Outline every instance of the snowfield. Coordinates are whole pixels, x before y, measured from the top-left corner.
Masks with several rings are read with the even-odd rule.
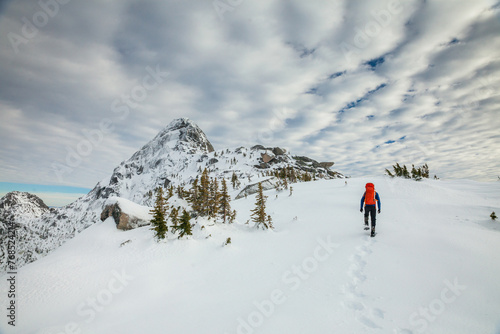
[[[196,224],[192,238],[179,240],[169,232],[168,241],[157,243],[149,226],[127,231],[117,230],[111,217],[88,228],[47,256],[20,269],[16,278],[17,306],[16,327],[9,326],[6,319],[8,275],[1,277],[1,306],[3,311],[0,332],[48,334],[71,333],[221,333],[281,333],[500,333],[500,221],[492,222],[489,217],[492,211],[500,212],[500,184],[465,181],[414,181],[382,178],[373,178],[342,179],[293,184],[293,194],[271,190],[264,192],[268,197],[267,212],[273,217],[274,231],[257,230],[246,224],[254,205],[255,195],[232,202],[232,207],[238,211],[237,224],[227,225],[201,220]],[[378,215],[377,236],[371,239],[363,228],[363,215],[358,211],[365,182],[373,182],[382,202],[382,213]]]

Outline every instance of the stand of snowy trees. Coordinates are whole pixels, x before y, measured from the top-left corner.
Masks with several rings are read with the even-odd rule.
[[[408,179],[413,179],[418,181],[424,178],[429,178],[429,168],[427,164],[425,164],[419,167],[415,167],[413,164],[410,172],[406,166],[406,165],[401,166],[399,163],[397,163],[391,167],[393,167],[393,173],[388,169],[385,170],[386,174],[392,177],[402,177]],[[438,178],[435,176],[436,180]]]
[[[176,187],[171,186],[166,189],[168,194],[164,195],[162,187],[157,189],[155,207],[151,212],[153,216],[151,223],[157,239],[164,239],[169,227],[173,233],[179,232],[179,238],[192,234],[190,221],[191,217],[205,217],[217,223],[233,223],[236,217],[236,211],[231,209],[231,198],[228,192],[228,185],[225,179],[220,180],[210,177],[207,168],[200,170],[201,175],[194,180],[189,191],[180,186]],[[274,176],[281,180],[276,186],[276,190],[290,189],[290,197],[292,193],[291,183],[312,181],[317,179],[317,175],[288,166],[283,168],[266,172],[262,176]],[[273,229],[272,217],[266,213],[266,197],[263,193],[262,184],[259,183],[255,206],[251,213],[252,220],[257,228]],[[169,212],[168,200],[175,195],[180,199],[186,200],[192,206],[189,213],[184,207],[181,214],[181,208],[172,207]],[[239,188],[241,184],[234,171],[230,181],[233,189]]]
[[[192,184],[191,189],[187,191],[181,186],[176,188],[172,186],[168,187],[166,196],[164,195],[163,188],[159,187],[156,191],[156,196],[155,205],[151,212],[153,216],[151,223],[157,239],[165,239],[169,224],[173,233],[179,232],[179,238],[192,235],[192,226],[190,222],[192,216],[199,217],[205,217],[216,222],[227,223],[233,223],[236,217],[236,211],[231,209],[230,203],[231,199],[229,194],[226,180],[224,179],[220,182],[215,178],[209,178],[207,168],[202,173],[200,178],[197,177]],[[181,214],[181,208],[169,208],[168,201],[175,194],[181,199],[185,199],[191,206],[192,215],[184,207]]]

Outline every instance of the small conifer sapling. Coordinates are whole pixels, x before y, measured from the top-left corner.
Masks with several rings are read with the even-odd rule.
[[[262,226],[267,229],[269,228],[268,221],[268,216],[265,211],[266,207],[266,202],[267,196],[263,195],[263,190],[262,183],[258,183],[258,192],[256,197],[255,208],[251,210],[252,214],[251,213],[252,220],[255,224],[256,228]]]

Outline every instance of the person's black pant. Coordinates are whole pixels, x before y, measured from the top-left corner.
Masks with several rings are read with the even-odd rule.
[[[370,215],[371,219],[371,226],[374,227],[376,226],[376,206],[374,205],[365,205],[365,212],[364,214],[365,224],[368,224],[368,218]]]

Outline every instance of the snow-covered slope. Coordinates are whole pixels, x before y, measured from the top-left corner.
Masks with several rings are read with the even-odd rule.
[[[173,121],[154,138],[128,159],[115,168],[111,177],[102,180],[86,195],[67,206],[46,212],[40,217],[23,217],[15,221],[24,227],[18,234],[17,251],[18,249],[17,263],[19,267],[43,257],[83,230],[100,221],[100,215],[108,198],[113,197],[120,197],[140,205],[151,206],[153,202],[153,192],[158,186],[185,185],[188,189],[190,184],[203,169],[208,168],[211,177],[230,178],[234,172],[243,186],[258,180],[262,173],[275,169],[291,166],[296,169],[309,172],[323,178],[333,178],[342,177],[342,174],[329,170],[328,163],[322,164],[305,157],[293,157],[280,148],[267,148],[260,146],[215,151],[203,131],[190,119],[182,118]],[[0,251],[0,273],[5,272],[5,254]],[[272,160],[264,163],[264,158]]]
[[[237,224],[227,225],[199,221],[194,228],[194,236],[188,240],[179,240],[170,235],[168,241],[157,243],[149,227],[120,232],[111,219],[95,224],[46,257],[20,269],[17,282],[18,321],[15,329],[0,321],[1,333],[180,333],[440,333],[500,333],[500,264],[498,257],[500,246],[500,223],[491,221],[488,214],[500,211],[500,183],[481,183],[469,181],[414,181],[380,178],[373,179],[330,180],[295,184],[293,194],[269,190],[267,210],[273,217],[275,231],[256,230],[245,224],[254,205],[254,196],[231,202],[239,212]],[[374,182],[382,200],[382,212],[378,217],[377,236],[371,239],[364,230],[358,204],[366,182]],[[0,277],[1,295],[6,296],[6,277]],[[5,310],[4,298],[0,307]],[[225,246],[228,237],[232,242]]]

